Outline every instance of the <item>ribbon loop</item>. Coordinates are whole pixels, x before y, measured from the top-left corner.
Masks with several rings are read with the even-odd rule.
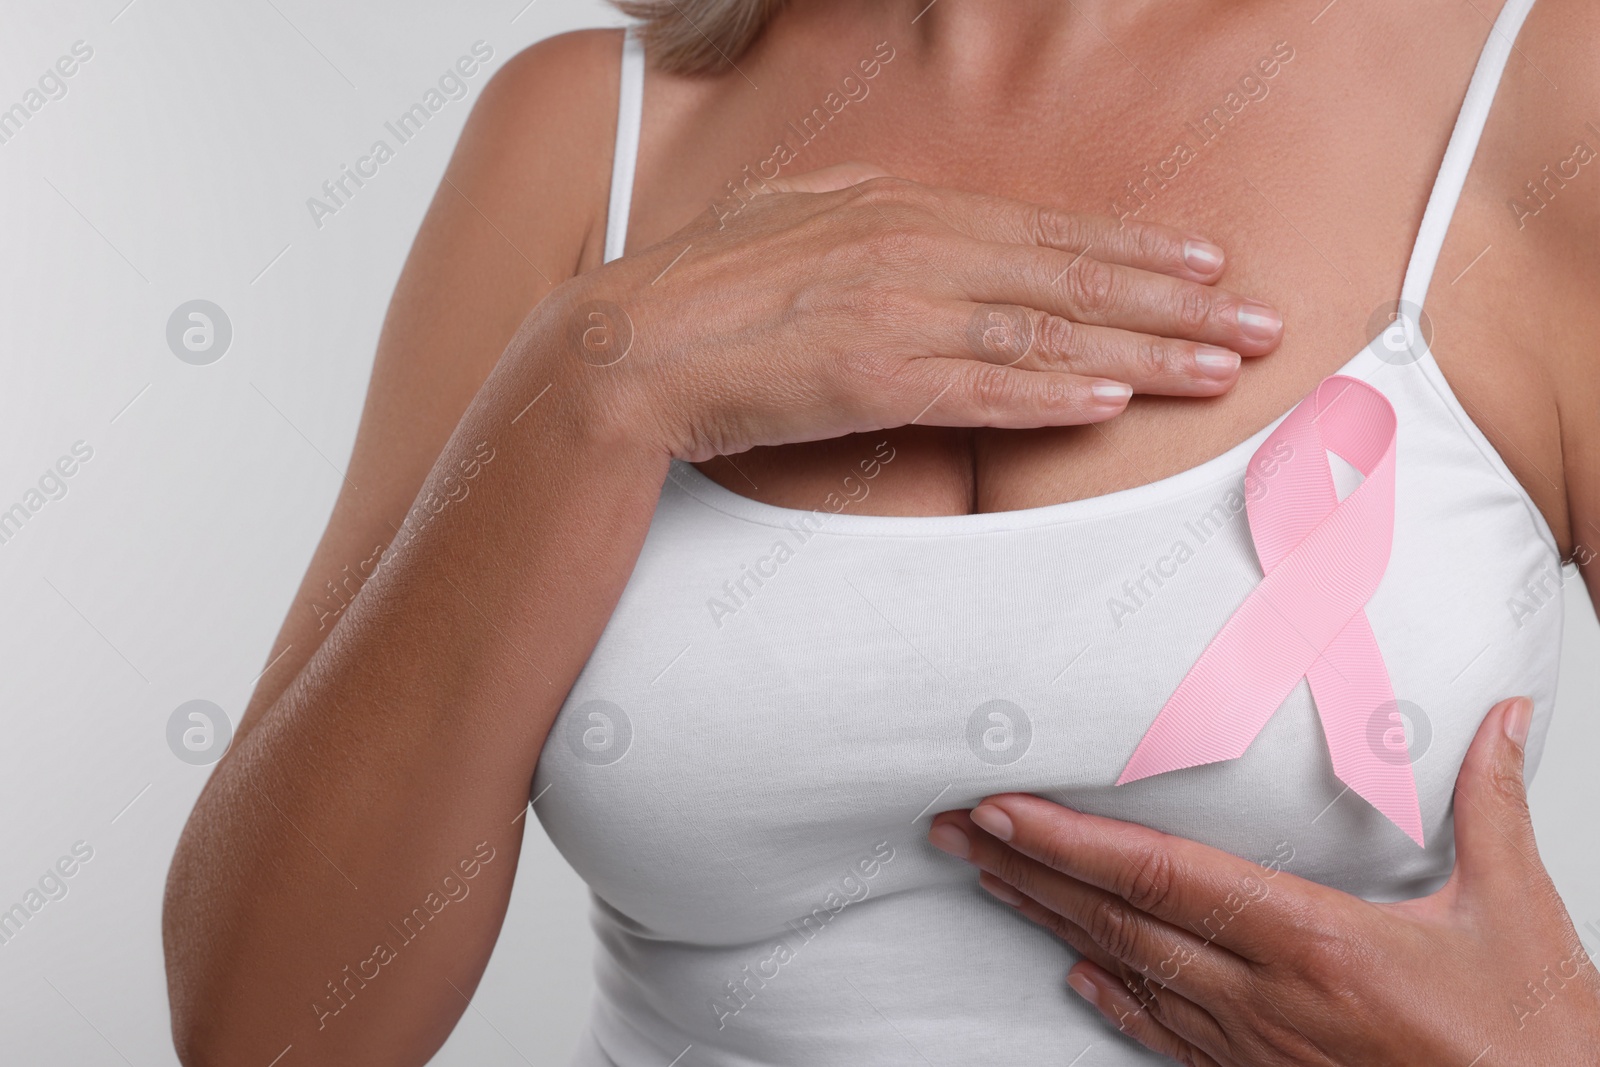
[[[1171,696],[1135,750],[1117,783],[1241,756],[1301,679],[1308,680],[1338,777],[1421,845],[1425,843],[1411,763],[1374,750],[1366,726],[1376,708],[1394,705],[1391,681],[1364,611],[1387,569],[1394,526],[1396,416],[1386,396],[1360,380],[1335,374],[1327,378],[1280,423],[1252,456],[1245,477],[1247,516],[1264,577],[1216,635]],[[1361,484],[1339,501],[1327,455],[1332,450],[1365,475]]]

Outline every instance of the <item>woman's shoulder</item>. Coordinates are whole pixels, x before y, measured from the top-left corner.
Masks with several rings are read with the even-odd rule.
[[[1538,228],[1551,232],[1534,237],[1564,242],[1581,236],[1573,230],[1573,221],[1600,219],[1600,76],[1595,69],[1595,56],[1600,53],[1600,5],[1591,0],[1538,0],[1532,7],[1510,54],[1481,159],[1492,161],[1496,185],[1504,190],[1505,208],[1520,233],[1534,229],[1532,222],[1545,213],[1567,216],[1564,224]]]
[[[1497,101],[1499,135],[1488,156],[1495,160],[1494,188],[1499,197],[1509,240],[1512,236],[1547,266],[1552,289],[1564,300],[1564,320],[1583,344],[1565,346],[1595,373],[1595,398],[1600,401],[1600,307],[1594,300],[1573,301],[1572,294],[1600,290],[1600,121],[1600,75],[1594,60],[1600,53],[1600,5],[1591,0],[1537,0],[1509,57],[1502,96]]]
[[[539,264],[567,276],[598,262],[615,138],[623,31],[620,27],[574,30],[536,42],[507,59],[488,81],[468,120],[451,165],[451,178],[464,186],[468,183],[493,201],[500,214],[484,212],[515,246],[522,232],[545,248],[581,248],[574,263]]]
[[[478,107],[495,109],[497,115],[508,118],[517,113],[528,115],[558,111],[580,119],[593,119],[608,111],[604,97],[615,107],[624,30],[620,27],[578,29],[539,40],[511,56],[496,72]]]

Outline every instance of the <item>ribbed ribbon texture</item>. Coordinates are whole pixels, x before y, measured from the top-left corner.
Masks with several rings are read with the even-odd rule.
[[[1335,374],[1327,378],[1278,425],[1253,456],[1245,476],[1246,514],[1264,577],[1202,653],[1141,740],[1116,784],[1241,756],[1303,677],[1307,680],[1321,720],[1336,776],[1420,844],[1424,843],[1415,782],[1398,730],[1391,681],[1364,610],[1389,564],[1394,522],[1396,415],[1383,394],[1358,379]],[[1332,451],[1363,473],[1363,482],[1340,502],[1326,453]]]

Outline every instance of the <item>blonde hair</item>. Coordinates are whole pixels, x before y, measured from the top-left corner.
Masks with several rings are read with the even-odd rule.
[[[642,23],[640,31],[653,64],[665,71],[683,74],[715,73],[726,69],[755,42],[783,0],[611,0],[615,7]]]

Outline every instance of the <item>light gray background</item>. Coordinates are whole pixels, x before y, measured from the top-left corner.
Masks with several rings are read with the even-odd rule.
[[[10,105],[79,38],[95,54],[0,152],[0,510],[15,502],[74,441],[87,440],[95,455],[0,553],[0,812],[0,910],[11,905],[78,839],[91,843],[95,856],[0,954],[0,1063],[175,1064],[169,1033],[158,921],[165,871],[180,828],[210,768],[184,765],[166,747],[166,720],[178,703],[205,697],[237,720],[329,513],[348,458],[382,316],[401,264],[468,112],[490,73],[521,48],[554,32],[621,21],[597,0],[424,3],[419,0],[135,0],[5,7],[0,35],[0,109]],[[533,821],[504,935],[475,1001],[437,1064],[564,1063],[588,1011],[590,941],[582,886]],[[365,152],[384,129],[480,38],[494,48],[493,61],[319,231],[305,204],[324,182]],[[231,349],[210,367],[181,363],[166,346],[166,321],[176,306],[196,297],[220,304],[235,328]]]
[[[78,39],[95,54],[0,152],[0,509],[11,506],[79,439],[95,455],[0,553],[0,909],[11,906],[79,839],[95,848],[64,899],[50,903],[0,953],[0,1059],[81,1065],[172,1064],[158,924],[164,873],[182,823],[209,769],[182,764],[166,747],[166,720],[180,702],[208,698],[238,718],[333,502],[355,430],[382,313],[406,251],[460,128],[490,71],[473,76],[468,98],[449,104],[333,217],[316,229],[305,203],[478,40],[494,47],[491,71],[528,43],[566,29],[619,21],[599,0],[510,0],[439,4],[408,0],[133,0],[8,9],[0,39],[0,109],[14,102]],[[582,886],[533,822],[505,932],[474,1003],[436,1064],[562,1064],[587,1013],[590,948]],[[1544,854],[1579,924],[1600,922],[1600,859],[1593,848],[1600,728],[1593,713],[1599,629],[1579,584],[1571,580],[1560,705],[1533,802]],[[166,320],[177,305],[201,297],[222,306],[235,330],[230,351],[210,367],[183,364],[166,348]]]

